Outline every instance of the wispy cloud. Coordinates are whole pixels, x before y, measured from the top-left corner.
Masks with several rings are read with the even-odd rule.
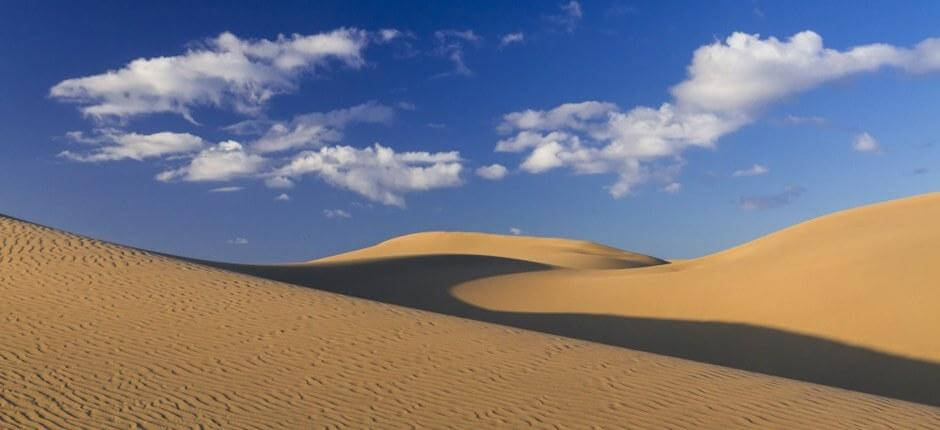
[[[351,218],[351,214],[345,210],[339,209],[326,209],[322,211],[326,218],[334,219],[335,218],[347,219]]]
[[[226,187],[221,187],[210,189],[209,192],[218,193],[225,193],[242,191],[244,188],[240,186],[228,186]]]
[[[511,227],[509,230],[512,235],[521,235],[523,232],[524,231],[517,227]]]
[[[466,76],[473,76],[473,71],[465,64],[464,54],[465,46],[468,44],[476,46],[482,41],[482,37],[468,29],[463,31],[453,30],[439,30],[434,33],[437,45],[434,51],[437,55],[448,59],[452,63],[453,71],[442,73],[434,77],[441,77],[453,75]]]
[[[805,188],[798,186],[787,187],[783,192],[775,194],[744,197],[739,198],[738,205],[741,209],[751,211],[773,209],[790,205],[806,191]]]
[[[242,237],[236,237],[236,238],[228,240],[227,243],[231,245],[246,245],[249,243],[247,239]]]
[[[275,201],[282,202],[290,201],[291,197],[287,194],[286,193],[282,193],[280,194],[274,198]]]
[[[113,129],[97,129],[93,135],[89,136],[80,131],[67,132],[66,137],[74,142],[86,145],[91,148],[77,151],[66,150],[59,153],[59,156],[73,161],[86,162],[101,162],[128,159],[139,161],[149,158],[155,158],[169,155],[191,153],[203,148],[204,142],[200,137],[187,133],[181,133],[163,132],[151,134],[141,134]]]
[[[578,1],[572,0],[559,6],[559,13],[546,16],[545,19],[549,22],[559,27],[569,33],[573,33],[583,17],[583,11],[581,5]]]
[[[732,177],[740,177],[757,176],[766,174],[769,172],[769,168],[760,164],[755,164],[747,169],[738,170],[732,173]]]
[[[524,33],[520,32],[512,33],[503,35],[500,41],[499,48],[501,49],[507,46],[512,44],[523,43],[524,41]]]

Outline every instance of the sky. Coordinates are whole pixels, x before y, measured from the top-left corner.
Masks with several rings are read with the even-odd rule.
[[[190,257],[240,262],[303,261],[370,245],[395,236],[425,230],[456,230],[583,239],[666,258],[689,258],[716,252],[828,212],[940,189],[940,32],[940,4],[935,2],[569,1],[532,2],[198,2],[8,2],[0,5],[0,213],[109,241]]]

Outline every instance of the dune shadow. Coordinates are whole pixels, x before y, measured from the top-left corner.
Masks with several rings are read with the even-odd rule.
[[[464,282],[504,274],[551,269],[541,264],[504,258],[468,255],[429,255],[344,263],[274,266],[230,264],[198,261],[218,268],[321,290],[450,315],[628,348],[884,396],[940,407],[940,364],[897,356],[820,338],[752,325],[584,314],[500,312],[483,309],[463,302],[451,295],[450,288]]]

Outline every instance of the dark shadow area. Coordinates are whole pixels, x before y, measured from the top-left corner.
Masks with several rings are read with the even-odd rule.
[[[940,364],[905,358],[815,337],[751,325],[582,314],[549,314],[488,311],[460,301],[450,294],[450,288],[460,283],[495,275],[549,269],[544,265],[511,259],[466,255],[435,255],[397,258],[350,263],[268,266],[199,262],[231,271],[337,293],[456,316],[660,354],[932,405],[940,407]]]

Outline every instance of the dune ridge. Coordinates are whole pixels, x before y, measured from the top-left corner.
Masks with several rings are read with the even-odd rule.
[[[891,427],[926,428],[940,426],[940,409],[869,395],[435,314],[259,279],[0,217],[0,319],[0,428],[241,428],[428,427],[583,428],[594,426],[649,428],[814,428]]]
[[[479,255],[511,259],[542,264],[558,268],[577,269],[608,269],[641,267],[664,264],[665,260],[590,242],[566,239],[523,236],[509,236],[483,233],[434,231],[410,234],[390,239],[373,246],[308,262],[314,264],[349,262],[388,258],[427,255]]]

